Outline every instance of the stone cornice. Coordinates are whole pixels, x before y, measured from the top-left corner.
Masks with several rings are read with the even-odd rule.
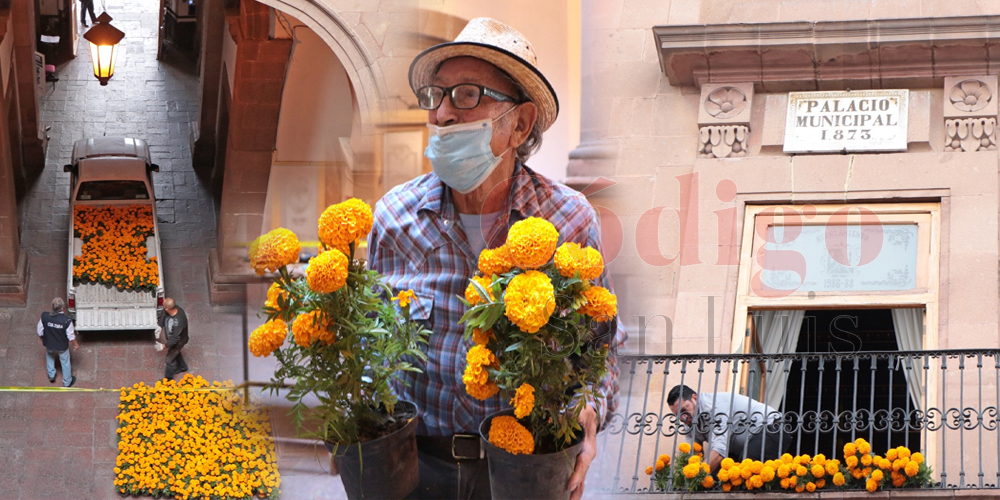
[[[941,85],[944,77],[957,74],[993,74],[1000,71],[1000,16],[969,16],[964,17],[897,19],[884,20],[673,26],[658,26],[653,28],[662,70],[674,86],[700,86],[705,83],[751,82],[765,91],[807,90],[849,88],[932,87]]]

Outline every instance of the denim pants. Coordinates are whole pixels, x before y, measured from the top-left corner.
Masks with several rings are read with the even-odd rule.
[[[71,367],[70,350],[69,349],[62,351],[46,351],[46,361],[47,373],[49,378],[55,378],[56,373],[55,364],[56,355],[58,357],[62,368],[63,378],[62,376],[64,388],[70,385],[72,378]]]

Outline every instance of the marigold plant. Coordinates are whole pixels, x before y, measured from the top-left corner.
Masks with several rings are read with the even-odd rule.
[[[394,416],[397,399],[389,384],[407,371],[418,371],[415,362],[427,359],[420,347],[430,334],[409,318],[410,301],[415,297],[412,291],[393,292],[377,272],[365,269],[365,263],[354,258],[355,243],[369,232],[372,226],[371,209],[359,200],[353,199],[326,209],[319,223],[320,235],[326,248],[320,255],[311,259],[304,278],[293,278],[285,265],[293,260],[268,260],[268,265],[283,262],[276,269],[280,276],[268,291],[268,300],[263,309],[268,321],[251,335],[248,347],[255,356],[275,355],[278,364],[269,387],[275,392],[282,390],[286,381],[294,382],[284,395],[293,402],[292,415],[300,434],[336,444],[347,444],[368,441],[388,434],[403,426],[409,420]],[[320,401],[317,406],[307,407],[303,401],[310,394]],[[256,260],[262,259],[260,252],[266,239],[257,248]]]
[[[115,287],[120,290],[154,291],[160,283],[156,256],[148,257],[147,238],[154,236],[154,223],[151,205],[108,205],[102,206],[76,205],[74,216],[74,236],[82,241],[80,253],[73,258],[73,279],[75,285],[97,283]]]
[[[179,500],[208,498],[225,499],[278,498],[280,482],[268,413],[243,397],[243,392],[236,390],[232,383],[208,382],[204,379],[187,374],[179,381],[159,381],[152,387],[140,382],[121,389],[117,430],[118,454],[114,470],[116,491],[122,495],[175,498]]]
[[[595,401],[593,389],[605,372],[608,350],[604,336],[612,328],[613,322],[600,323],[586,313],[587,307],[599,310],[604,321],[616,315],[614,295],[591,291],[604,289],[592,285],[595,261],[591,254],[601,255],[595,250],[581,247],[574,243],[565,243],[557,249],[558,232],[552,224],[540,218],[531,218],[512,224],[503,247],[481,252],[478,268],[482,274],[471,277],[464,299],[468,309],[461,319],[473,346],[469,351],[463,381],[469,394],[480,400],[499,395],[514,408],[516,416],[533,436],[535,453],[548,453],[569,447],[582,433],[579,418],[585,402]]]

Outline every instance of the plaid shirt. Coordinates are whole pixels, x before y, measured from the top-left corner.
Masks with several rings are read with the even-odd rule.
[[[477,272],[478,255],[474,255],[461,225],[451,192],[433,172],[390,190],[376,205],[373,229],[369,237],[369,266],[384,276],[395,290],[413,289],[417,297],[411,304],[411,317],[424,323],[432,332],[427,347],[428,361],[421,366],[423,373],[406,372],[393,388],[404,399],[412,401],[421,409],[420,435],[441,435],[478,431],[478,425],[490,414],[510,406],[498,396],[480,402],[465,393],[462,377],[466,363],[465,356],[472,343],[463,339],[464,327],[458,321],[466,309],[461,301],[469,279]],[[510,193],[494,226],[486,238],[489,248],[503,245],[510,224],[531,216],[541,217],[553,223],[560,233],[559,242],[569,241],[601,249],[600,229],[596,213],[582,194],[537,174],[525,166],[517,165],[514,170]],[[619,372],[614,357],[608,356],[608,372],[594,392],[598,399],[599,423],[608,420],[617,406]],[[626,335],[619,323],[613,344],[620,346],[625,342]],[[606,269],[596,282],[613,291]]]

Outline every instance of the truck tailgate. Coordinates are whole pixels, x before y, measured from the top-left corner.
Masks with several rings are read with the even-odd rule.
[[[157,323],[156,308],[156,295],[152,292],[121,291],[100,284],[83,284],[76,287],[76,316],[75,329],[80,331],[91,330],[125,330],[154,329]]]

